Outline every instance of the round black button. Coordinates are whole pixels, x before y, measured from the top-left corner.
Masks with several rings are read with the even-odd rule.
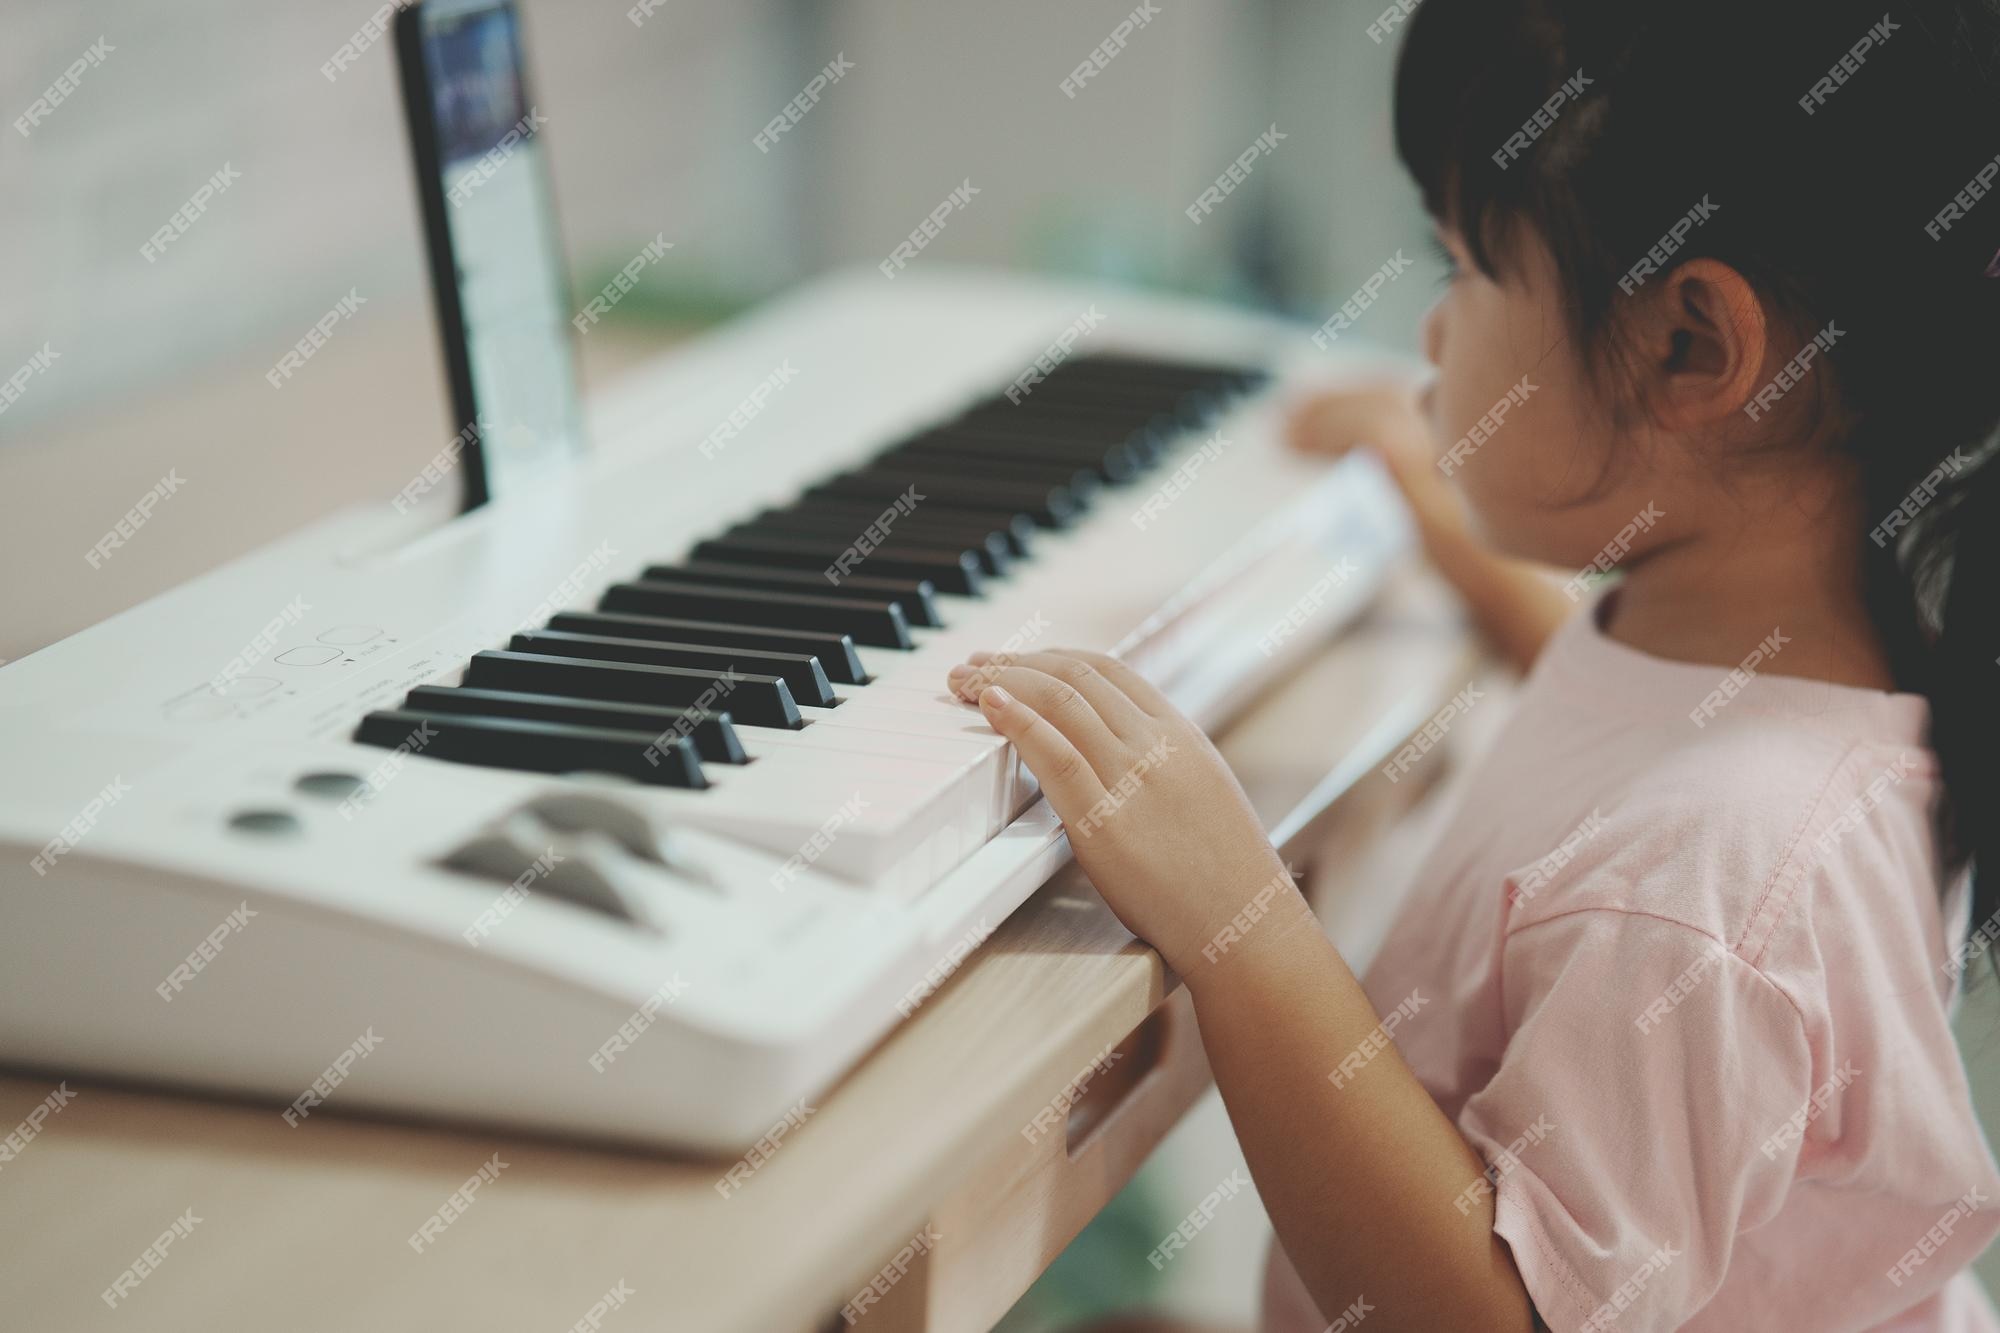
[[[272,809],[241,810],[228,820],[229,828],[239,832],[262,836],[280,836],[297,834],[301,828],[300,820],[288,811]]]
[[[324,771],[305,774],[296,780],[294,787],[303,794],[329,800],[345,800],[359,793],[367,784],[360,776],[346,772]]]

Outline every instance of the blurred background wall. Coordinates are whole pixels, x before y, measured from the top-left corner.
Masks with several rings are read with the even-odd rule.
[[[1416,203],[1392,161],[1386,108],[1395,50],[1368,37],[1374,1],[1169,0],[1073,99],[1058,85],[1135,5],[1122,0],[999,6],[960,0],[667,0],[635,26],[629,0],[522,0],[574,290],[588,292],[659,232],[676,246],[583,349],[586,379],[598,384],[662,343],[840,265],[877,263],[953,186],[968,178],[982,191],[924,258],[1094,275],[1275,305],[1319,320],[1398,250],[1428,265]],[[343,505],[392,495],[449,436],[391,46],[386,35],[331,81],[321,68],[380,8],[381,0],[0,1],[0,200],[0,381],[48,347],[57,355],[0,417],[0,566],[10,570],[0,660],[20,656]],[[367,302],[281,391],[262,376],[314,321],[351,290]],[[818,69],[842,53],[854,66],[768,154],[751,141]],[[136,539],[96,569],[82,555],[170,470],[183,482]],[[1391,285],[1363,332],[1390,343],[1407,342],[1432,286],[1416,274]],[[1286,137],[1199,227],[1182,211],[1273,123]],[[154,263],[139,247],[225,164],[239,175]],[[51,112],[23,136],[11,122],[101,39],[105,48]]]

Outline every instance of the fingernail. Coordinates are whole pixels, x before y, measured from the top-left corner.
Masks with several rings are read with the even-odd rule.
[[[956,682],[964,679],[973,674],[973,668],[968,665],[955,665],[948,670],[947,677],[948,681]]]
[[[993,686],[986,689],[980,697],[981,705],[997,711],[1010,705],[1012,701],[1010,695],[1002,688],[998,686]]]
[[[993,660],[993,655],[990,651],[981,650],[970,653],[966,660],[971,665],[982,665]]]

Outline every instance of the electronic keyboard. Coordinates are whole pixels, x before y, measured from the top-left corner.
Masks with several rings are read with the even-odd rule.
[[[346,1110],[464,1120],[636,1144],[733,1154],[826,1090],[1069,857],[1064,832],[1007,744],[943,687],[946,670],[974,649],[1096,648],[1120,653],[1202,724],[1214,727],[1358,611],[1408,538],[1401,502],[1367,459],[1327,467],[1283,448],[1281,398],[1304,336],[1276,320],[1156,296],[941,270],[884,280],[872,271],[827,280],[656,363],[592,406],[593,455],[533,489],[439,524],[397,502],[341,513],[0,671],[0,1059],[74,1076],[110,1076],[260,1098],[302,1133]]]

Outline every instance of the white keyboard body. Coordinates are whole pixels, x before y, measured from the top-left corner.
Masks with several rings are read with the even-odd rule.
[[[1282,381],[1215,424],[1228,444],[1143,528],[1131,516],[1172,469],[1113,493],[980,601],[944,596],[948,627],[919,631],[916,651],[861,650],[872,681],[798,733],[743,731],[757,763],[719,775],[710,791],[677,791],[410,759],[384,773],[388,752],[349,740],[358,718],[425,682],[453,683],[466,658],[551,610],[588,606],[601,588],[1010,381],[1093,301],[1107,318],[1092,347],[1271,363],[1297,352],[1298,331],[1262,319],[1156,297],[946,271],[887,282],[872,272],[829,280],[665,359],[594,406],[595,455],[571,477],[420,534],[388,505],[340,514],[0,671],[0,1059],[66,1076],[104,1075],[260,1098],[300,1121],[349,1109],[486,1123],[666,1147],[733,1153],[830,1086],[1069,856],[1060,828],[1003,741],[941,690],[945,670],[971,649],[1003,645],[1117,647],[1209,726],[1360,607],[1407,538],[1404,514],[1379,472],[1361,459],[1333,469],[1286,454],[1278,435]],[[509,812],[552,793],[586,793],[666,839],[665,867],[599,835],[564,844],[637,906],[638,924],[441,867],[439,859]],[[765,377],[788,362],[796,375],[710,459],[700,445]],[[296,786],[310,772],[372,776],[366,802],[339,803]],[[1314,616],[1276,652],[1265,638],[1306,598]],[[823,829],[824,852],[802,869],[793,858]],[[209,684],[240,654],[246,661],[219,695]],[[328,1095],[296,1113],[317,1078]]]

